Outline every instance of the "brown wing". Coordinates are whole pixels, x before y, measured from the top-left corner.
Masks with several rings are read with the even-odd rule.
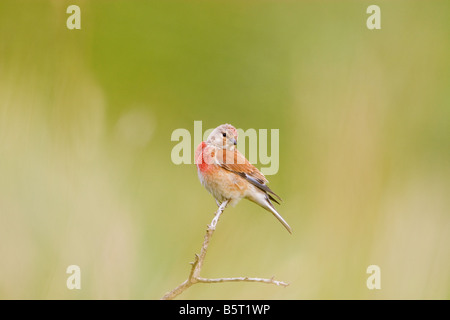
[[[268,181],[262,173],[254,166],[237,150],[219,149],[216,154],[216,159],[218,163],[221,167],[242,177],[255,186],[267,193],[270,199],[278,203],[270,194],[272,194],[280,200],[282,199],[277,195],[266,185]]]

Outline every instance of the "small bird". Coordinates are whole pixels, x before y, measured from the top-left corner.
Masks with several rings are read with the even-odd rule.
[[[279,204],[278,200],[282,199],[267,186],[268,181],[262,173],[255,167],[236,149],[238,133],[236,129],[230,124],[223,124],[214,129],[208,137],[206,141],[201,142],[198,146],[195,153],[195,162],[197,166],[199,179],[201,183],[214,197],[218,206],[227,199],[232,206],[236,205],[243,197],[259,205],[273,214],[283,225],[291,234],[293,230],[275,209],[271,200]]]

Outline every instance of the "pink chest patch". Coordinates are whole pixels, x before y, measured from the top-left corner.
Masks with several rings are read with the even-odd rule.
[[[197,148],[195,154],[195,162],[200,172],[205,173],[211,169],[211,167],[208,163],[208,159],[212,156],[207,154],[208,152],[207,146],[205,142],[202,142]]]

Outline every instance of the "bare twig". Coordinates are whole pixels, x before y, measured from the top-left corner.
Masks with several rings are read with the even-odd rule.
[[[174,298],[185,291],[187,289],[194,284],[199,283],[211,283],[234,282],[257,282],[269,284],[273,284],[286,287],[288,283],[274,280],[274,277],[267,279],[263,278],[247,277],[217,278],[216,279],[204,278],[199,275],[206,255],[208,246],[221,215],[228,204],[229,200],[225,200],[219,207],[210,225],[208,225],[201,249],[200,254],[195,254],[195,258],[194,262],[191,262],[192,267],[188,279],[186,280],[174,289],[164,295],[161,299],[164,300],[169,300]]]
[[[283,286],[285,287],[289,285],[289,284],[282,281],[278,281],[274,280],[274,278],[267,279],[263,278],[247,277],[241,277],[225,278],[221,278],[213,279],[198,277],[200,278],[197,278],[198,282],[206,283],[210,283],[231,282],[258,282],[270,284],[274,284],[279,286]]]

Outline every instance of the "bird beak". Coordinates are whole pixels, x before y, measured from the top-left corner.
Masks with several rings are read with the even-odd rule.
[[[237,143],[236,139],[232,139],[233,144],[234,144],[236,147]]]

